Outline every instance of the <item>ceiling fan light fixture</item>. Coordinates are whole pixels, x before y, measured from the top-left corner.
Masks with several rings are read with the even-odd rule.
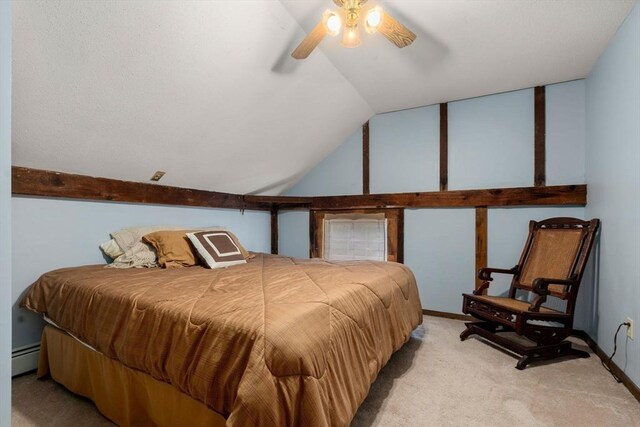
[[[359,29],[357,25],[346,27],[343,36],[342,41],[342,45],[348,48],[355,48],[360,46],[361,42]]]
[[[383,14],[382,10],[378,7],[374,7],[368,11],[366,16],[365,23],[365,28],[368,33],[372,34],[376,32],[382,22]]]
[[[340,11],[325,10],[322,18],[300,43],[291,54],[293,58],[298,60],[307,58],[320,43],[326,35],[336,36],[343,30],[341,43],[345,48],[357,48],[361,43],[359,25],[363,25],[367,34],[380,33],[389,41],[399,48],[403,48],[413,43],[416,38],[415,34],[381,8],[376,6],[365,11],[362,7],[369,0],[333,0],[334,4],[339,7]]]
[[[327,29],[328,34],[332,36],[338,35],[342,26],[342,22],[340,18],[336,13],[329,11],[325,12],[325,25]]]

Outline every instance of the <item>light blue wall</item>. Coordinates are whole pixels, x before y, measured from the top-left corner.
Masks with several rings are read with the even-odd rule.
[[[279,239],[278,246],[278,252],[282,255],[301,258],[308,258],[310,249],[309,234],[309,213],[306,211],[281,211],[278,216],[278,223],[279,227],[278,234]]]
[[[362,131],[360,127],[352,136],[305,176],[286,193],[289,195],[327,195],[362,194]]]
[[[11,247],[10,243],[11,233],[11,93],[11,2],[5,1],[0,1],[0,305],[0,426],[9,426],[11,418],[11,384],[10,380],[11,372],[11,318],[10,313],[11,291]]]
[[[635,322],[636,337],[634,341],[627,340],[623,332],[618,340],[619,346],[615,361],[636,384],[640,385],[640,308],[640,185],[640,4],[636,4],[632,11],[594,67],[586,82],[587,137],[586,178],[589,190],[589,199],[586,211],[588,216],[599,217],[603,222],[600,242],[597,317],[597,341],[604,351],[610,354],[613,350],[613,335],[618,325],[629,315]]]
[[[370,119],[370,193],[408,192],[421,191],[437,191],[439,186],[439,108],[437,105],[406,110],[401,113],[397,112],[377,115]]]
[[[470,189],[532,186],[533,168],[533,89],[517,91],[453,102],[448,104],[449,136],[449,189]]]
[[[449,181],[451,189],[529,186],[533,185],[533,89],[528,89],[449,103]],[[424,308],[441,311],[461,312],[461,293],[473,290],[475,272],[475,213],[473,209],[406,209],[405,214],[405,261],[416,275]],[[372,193],[388,192],[433,191],[439,188],[439,106],[430,106],[378,115],[370,119],[370,179]],[[585,83],[581,80],[547,86],[547,175],[557,184],[584,184],[585,111],[584,102]],[[527,233],[529,220],[558,216],[573,216],[584,218],[584,208],[551,207],[545,208],[490,209],[488,237],[489,265],[499,267],[512,267],[517,261]],[[346,143],[307,175],[289,194],[306,195],[341,194],[346,182],[355,184],[348,188],[350,193],[361,193],[361,133],[359,129]],[[279,247],[282,254],[308,258],[308,214],[304,212],[280,212]],[[497,279],[496,292],[504,290],[505,282]]]
[[[585,182],[585,149],[586,140],[585,136],[586,128],[585,80],[578,80],[565,83],[546,86],[545,92],[546,100],[546,181],[547,185],[557,185],[581,183]]]
[[[405,209],[405,264],[409,266],[415,274],[423,308],[447,312],[460,312],[462,303],[461,293],[471,291],[474,286],[475,254],[475,209]]]
[[[101,263],[105,262],[98,245],[109,239],[110,232],[126,227],[150,225],[176,225],[188,227],[225,226],[235,233],[246,248],[251,251],[270,252],[270,214],[263,212],[224,210],[100,202],[18,197],[14,197],[12,201],[13,227],[12,249],[13,253],[13,294],[11,300],[13,304],[13,347],[39,342],[42,322],[39,316],[18,307],[18,303],[29,285],[42,274],[55,268]],[[37,229],[37,243],[32,239]]]

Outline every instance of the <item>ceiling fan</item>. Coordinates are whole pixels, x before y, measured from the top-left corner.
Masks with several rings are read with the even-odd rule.
[[[343,9],[342,13],[328,10],[323,13],[322,19],[304,39],[292,53],[291,56],[296,59],[306,59],[327,34],[337,36],[342,28],[342,20],[340,15],[344,15],[344,29],[342,43],[345,47],[354,48],[361,45],[359,24],[363,24],[368,34],[379,32],[398,47],[402,48],[408,46],[416,39],[416,35],[378,6],[370,8],[364,14],[361,8],[368,0],[332,0],[336,5]]]

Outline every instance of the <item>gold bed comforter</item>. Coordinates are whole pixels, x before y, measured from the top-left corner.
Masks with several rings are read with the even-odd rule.
[[[330,262],[259,254],[246,264],[214,270],[197,267],[178,269],[106,269],[101,266],[66,268],[44,274],[30,289],[23,302],[27,308],[45,314],[59,326],[107,356],[170,384],[228,417],[228,426],[347,426],[382,367],[422,321],[421,306],[414,276],[408,268],[400,264],[377,262]]]

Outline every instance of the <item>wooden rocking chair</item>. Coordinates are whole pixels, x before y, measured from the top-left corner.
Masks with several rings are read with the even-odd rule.
[[[481,320],[467,323],[459,339],[464,340],[472,334],[477,334],[521,356],[515,368],[522,370],[533,361],[572,355],[587,358],[589,353],[571,348],[571,342],[564,340],[572,333],[575,306],[578,290],[599,224],[599,220],[584,221],[572,218],[552,218],[540,222],[530,221],[529,235],[518,264],[510,269],[481,268],[477,276],[484,282],[471,294],[463,294],[463,312]],[[492,280],[492,272],[513,275],[508,297],[488,296],[486,292]],[[549,296],[566,300],[566,309],[561,311],[543,306]],[[527,291],[527,295],[533,297],[530,301],[515,298],[518,290]]]

